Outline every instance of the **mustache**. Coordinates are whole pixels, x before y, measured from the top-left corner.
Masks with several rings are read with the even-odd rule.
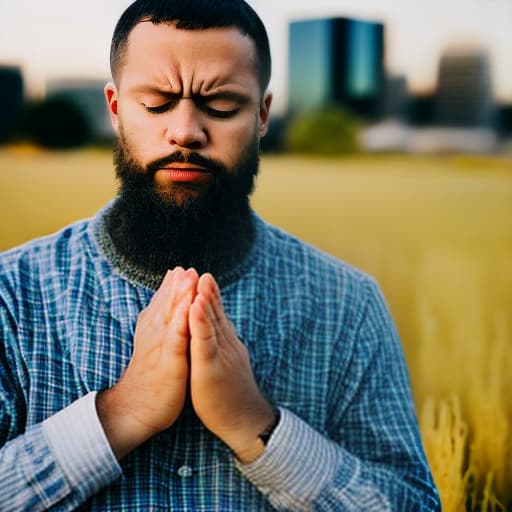
[[[148,175],[152,176],[160,169],[174,163],[188,163],[202,167],[206,169],[216,177],[220,176],[224,176],[228,173],[225,165],[218,161],[210,158],[205,157],[195,152],[189,152],[185,153],[180,151],[174,153],[165,157],[160,158],[149,163],[146,167]]]

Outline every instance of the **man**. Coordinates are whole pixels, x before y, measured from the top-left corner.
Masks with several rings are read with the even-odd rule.
[[[217,1],[138,0],[126,10],[117,25],[112,42],[111,63],[114,82],[104,89],[113,125],[120,137],[113,157],[121,185],[119,197],[90,220],[77,223],[56,234],[4,253],[1,258],[0,297],[0,510],[98,510],[255,511],[259,510],[384,511],[439,510],[439,501],[420,442],[405,366],[394,326],[376,285],[370,278],[265,223],[251,211],[248,200],[257,171],[259,141],[267,129],[271,97],[266,91],[270,74],[270,56],[266,31],[254,11],[242,0]]]

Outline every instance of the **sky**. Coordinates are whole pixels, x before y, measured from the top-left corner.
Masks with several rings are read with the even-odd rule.
[[[383,21],[386,25],[386,67],[389,74],[406,76],[410,90],[416,93],[425,93],[435,88],[439,58],[447,48],[461,44],[488,49],[493,71],[492,77],[495,94],[500,101],[512,104],[512,0],[248,0],[266,23],[269,34],[274,63],[271,87],[277,112],[286,109],[287,86],[288,24],[290,20],[333,16],[346,16],[374,21]],[[33,94],[42,93],[47,79],[89,77],[105,79],[109,78],[108,55],[111,35],[115,24],[122,11],[130,4],[130,0],[89,0],[85,1],[59,0],[0,0],[0,64],[22,65],[29,92]]]

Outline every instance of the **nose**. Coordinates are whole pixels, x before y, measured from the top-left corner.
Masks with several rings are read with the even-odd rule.
[[[169,117],[168,124],[166,131],[166,137],[169,144],[187,149],[198,149],[202,148],[206,145],[208,138],[206,128],[203,123],[203,116],[191,98],[182,98],[175,107],[172,113]]]

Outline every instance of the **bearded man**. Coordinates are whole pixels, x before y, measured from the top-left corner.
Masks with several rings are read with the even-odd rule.
[[[92,219],[79,222],[53,235],[4,253],[0,259],[0,510],[187,511],[388,511],[439,510],[439,500],[421,445],[405,364],[395,328],[377,286],[371,278],[265,223],[250,209],[249,198],[258,169],[259,140],[267,130],[271,100],[267,88],[270,76],[270,52],[265,28],[256,13],[242,0],[167,0],[137,0],[124,12],[114,31],[111,54],[112,81],[105,89],[109,113],[119,138],[113,155],[120,184],[119,196]]]

